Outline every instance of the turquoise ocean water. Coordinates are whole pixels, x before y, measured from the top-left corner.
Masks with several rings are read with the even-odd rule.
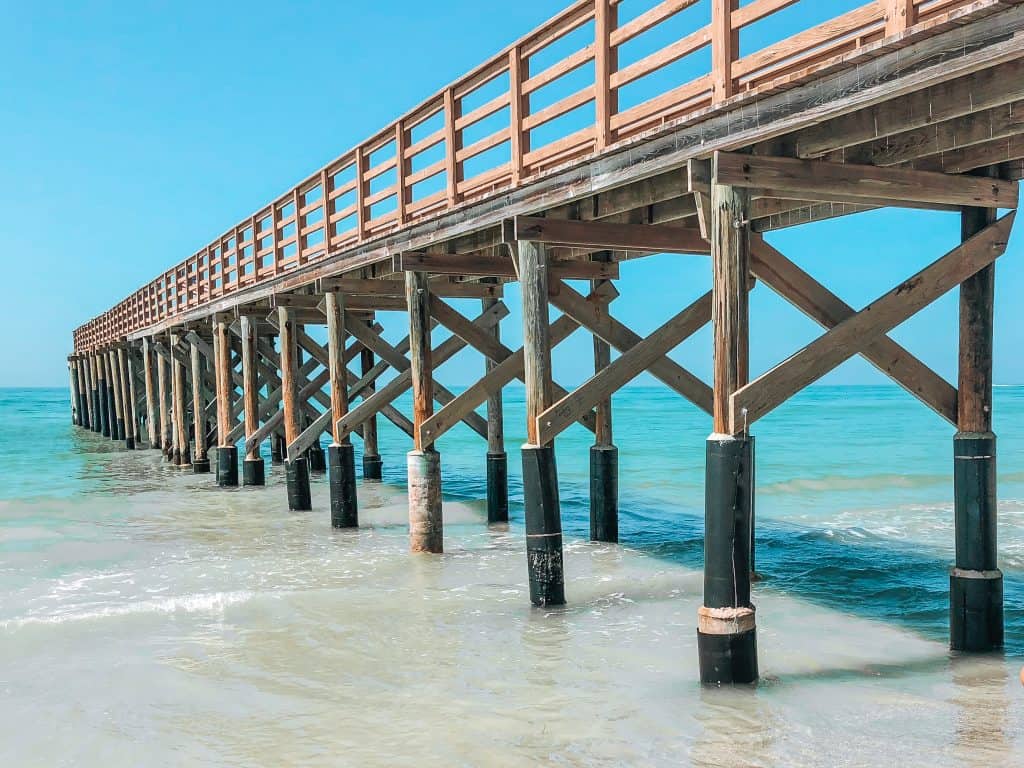
[[[6,765],[517,764],[873,765],[895,740],[910,750],[905,765],[1021,764],[1022,689],[1015,679],[1024,653],[1024,387],[997,387],[994,425],[999,438],[999,548],[1005,579],[1007,654],[960,662],[947,653],[948,568],[953,558],[951,428],[898,389],[887,387],[812,387],[757,424],[757,569],[766,577],[755,587],[764,682],[754,693],[710,696],[696,685],[695,608],[700,603],[705,416],[662,388],[626,388],[613,400],[616,442],[620,449],[621,548],[587,543],[588,434],[576,427],[557,440],[570,605],[564,612],[534,611],[526,601],[518,453],[524,420],[521,389],[505,391],[513,523],[507,531],[487,531],[482,503],[485,445],[463,426],[441,440],[447,555],[437,559],[410,558],[405,549],[404,467],[407,438],[381,422],[385,484],[360,488],[363,529],[351,534],[330,531],[324,477],[314,478],[314,513],[288,514],[277,467],[266,489],[217,490],[212,479],[172,469],[153,451],[129,451],[71,424],[66,389],[0,390],[0,762]]]

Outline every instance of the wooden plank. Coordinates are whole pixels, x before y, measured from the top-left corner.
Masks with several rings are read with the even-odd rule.
[[[349,301],[359,296],[405,297],[405,285],[403,280],[353,278],[343,277],[333,277],[321,280],[319,287],[321,291],[337,291],[345,295]],[[504,287],[500,284],[489,284],[470,282],[431,281],[430,288],[432,295],[448,298],[502,298]]]
[[[709,245],[694,228],[667,225],[590,222],[534,217],[514,217],[515,239],[542,242],[550,246],[564,246],[616,250],[633,250],[660,253],[710,254]]]
[[[519,279],[514,264],[510,259],[468,254],[434,254],[418,252],[405,252],[395,257],[393,264],[395,271],[424,271],[433,274],[497,277],[512,279]],[[617,263],[600,263],[583,261],[553,260],[549,266],[550,274],[560,279],[617,279],[619,275]]]
[[[856,314],[855,310],[805,272],[759,236],[752,236],[751,241],[751,257],[750,268],[755,277],[828,330],[833,328]],[[957,423],[957,390],[886,335],[882,335],[865,347],[862,353],[867,360],[927,406],[951,423]]]
[[[946,151],[933,156],[916,159],[913,164],[916,169],[950,173],[965,173],[986,166],[1018,160],[1024,157],[1024,135],[1016,135],[983,143],[960,149]],[[1000,173],[998,177],[1008,180],[1014,179],[1014,176]]]
[[[825,157],[827,161],[877,165],[885,167],[911,162],[923,157],[958,150],[999,139],[1006,139],[1024,133],[1024,99],[935,124],[846,148]],[[914,168],[921,171],[925,168],[915,164]],[[950,171],[944,168],[938,170]]]
[[[621,354],[616,360],[600,366],[594,376],[554,403],[537,417],[536,429],[542,445],[549,442],[597,404],[611,397],[613,393],[645,371],[649,366],[709,322],[711,318],[711,293],[707,293],[667,322],[656,331]]]
[[[771,190],[772,196],[807,199],[842,198],[855,203],[868,199],[872,200],[909,201],[916,203],[997,208],[1017,208],[1018,188],[1013,182],[905,169],[850,165],[778,157],[752,156],[717,151],[714,156],[714,183],[745,188]]]
[[[713,430],[715,434],[737,434],[729,423],[728,406],[731,395],[748,382],[749,370],[749,319],[748,296],[749,254],[749,194],[745,189],[714,183],[711,188],[711,233],[713,285]]]
[[[996,107],[1024,98],[1024,59],[1018,59],[901,95],[857,111],[853,111],[801,130],[791,137],[797,156],[805,159],[821,157],[844,148],[970,114],[972,112]]]
[[[737,391],[730,399],[729,423],[732,430],[740,429],[744,423],[752,423],[805,387],[826,374],[935,300],[998,258],[1005,250],[1015,216],[1015,211],[988,227],[834,328],[783,362]]]
[[[631,348],[641,341],[641,337],[605,312],[600,311],[594,304],[562,281],[552,285],[550,296],[551,304],[574,319],[582,326],[620,350]],[[712,390],[708,385],[667,357],[661,357],[650,366],[651,373],[673,390],[695,404],[707,413],[712,413]]]

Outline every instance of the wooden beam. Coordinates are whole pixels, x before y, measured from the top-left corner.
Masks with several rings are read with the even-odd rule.
[[[641,337],[605,312],[600,311],[595,305],[562,281],[553,285],[550,294],[550,302],[561,311],[567,314],[585,328],[620,350],[631,348],[641,341]],[[650,366],[651,373],[673,390],[695,404],[707,413],[712,413],[712,390],[708,385],[664,355]]]
[[[855,310],[805,272],[759,236],[753,236],[751,240],[751,271],[759,280],[827,329],[833,328],[856,314]],[[957,390],[886,335],[881,335],[865,347],[862,354],[874,366],[949,422],[955,424],[957,416]]]
[[[610,398],[612,394],[644,371],[654,362],[666,354],[710,321],[711,317],[711,294],[707,293],[643,340],[626,350],[615,360],[607,364],[576,389],[555,402],[537,417],[536,428],[542,445],[549,442],[600,402]]]
[[[664,225],[604,223],[529,217],[514,217],[515,239],[542,242],[550,246],[564,246],[613,250],[627,250],[662,253],[706,254],[710,252],[708,245],[694,228]]]
[[[403,280],[347,278],[340,278],[325,278],[320,281],[320,289],[325,292],[336,291],[345,295],[348,302],[354,301],[357,297],[368,296],[376,296],[405,298],[405,285]],[[447,298],[502,298],[504,287],[500,284],[488,284],[464,282],[430,281],[431,294]]]
[[[1024,59],[1018,59],[895,97],[869,107],[833,118],[795,133],[790,139],[799,158],[821,157],[846,147],[930,125],[978,111],[995,107],[1024,98]]]
[[[518,275],[511,259],[482,256],[471,254],[433,254],[418,252],[405,252],[394,257],[393,264],[394,271],[424,271],[433,274],[469,275],[518,279]],[[619,275],[618,263],[601,263],[585,261],[553,260],[549,266],[550,273],[560,279],[617,279]]]
[[[988,227],[834,328],[780,364],[737,391],[730,399],[729,423],[732,430],[741,429],[744,423],[752,423],[805,387],[820,378],[851,357],[861,352],[881,335],[887,333],[936,299],[996,260],[1005,250],[1015,216],[1015,211]]]
[[[1024,133],[1012,136],[996,139],[967,147],[942,152],[938,154],[914,159],[913,168],[921,170],[928,170],[946,173],[964,173],[987,166],[1018,160],[1024,157]],[[1015,177],[998,173],[999,178],[1010,180]]]
[[[941,153],[960,150],[976,145],[1024,134],[1024,99],[914,130],[904,132],[843,149],[825,156],[826,161],[874,165],[886,167],[912,162],[920,158]],[[925,169],[915,163],[914,168],[921,171]]]
[[[903,169],[830,163],[789,158],[756,156],[719,152],[714,155],[713,183],[741,188],[758,189],[773,197],[795,197],[803,199],[842,199],[849,202],[877,201],[908,202],[919,204],[1000,208],[1017,208],[1018,188],[1015,183],[1000,180]]]

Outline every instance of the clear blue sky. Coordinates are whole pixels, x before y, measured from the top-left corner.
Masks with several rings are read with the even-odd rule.
[[[0,93],[4,115],[0,123],[0,203],[3,213],[3,278],[0,282],[0,386],[65,385],[72,329],[188,255],[264,203],[547,18],[563,5],[558,2],[483,3],[466,0],[350,2],[263,3],[150,2],[7,3],[0,31]],[[889,210],[773,234],[772,242],[855,306],[862,306],[951,247],[958,239],[959,223],[953,215]],[[649,331],[708,288],[711,273],[706,259],[673,256],[625,265],[616,313],[640,332]],[[1020,228],[998,269],[996,381],[1024,383],[1024,325],[1018,300],[1024,291]],[[752,297],[752,370],[761,372],[819,334],[819,328],[761,286]],[[956,378],[956,292],[895,332],[898,339],[947,377]],[[556,354],[556,372],[566,383],[583,379],[590,364],[590,340],[579,333]],[[674,355],[707,378],[710,370],[710,336],[705,331]],[[826,379],[833,383],[875,383],[883,380],[867,364],[854,360]],[[452,385],[472,381],[481,365],[477,357],[462,356],[445,368],[443,380]],[[786,19],[794,25],[831,12],[832,3],[798,3]],[[389,337],[401,336],[401,318],[388,322]],[[516,322],[506,323],[508,343],[518,340]],[[838,0],[836,13],[858,3]]]

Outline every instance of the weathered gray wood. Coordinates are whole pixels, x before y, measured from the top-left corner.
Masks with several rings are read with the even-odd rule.
[[[740,389],[731,397],[729,419],[732,430],[739,430],[744,423],[752,423],[797,392],[829,372],[930,303],[991,263],[1004,252],[1015,216],[1015,211],[991,225],[831,330],[780,364]]]
[[[414,450],[421,451],[433,450],[433,442],[423,442],[418,427],[433,414],[434,393],[432,351],[431,344],[430,291],[426,273],[409,271],[405,273],[406,299],[409,316],[410,330],[409,334],[410,342],[409,366],[411,374],[413,396]]]
[[[537,417],[536,430],[542,445],[548,443],[586,412],[642,373],[653,363],[709,322],[711,318],[712,293],[708,293],[679,313],[647,337],[623,352],[615,361],[609,362],[599,368],[594,375],[575,390],[554,403]],[[605,440],[601,445],[610,445],[610,433]]]
[[[749,370],[748,356],[749,344],[748,278],[749,274],[749,193],[744,189],[713,183],[711,190],[711,234],[713,285],[713,310],[712,315],[714,352],[713,431],[717,434],[736,434],[730,428],[728,406],[731,395],[748,382]],[[714,172],[717,179],[724,155],[715,155]]]
[[[204,391],[203,382],[205,378],[205,359],[196,343],[190,343],[191,381],[192,387],[194,446],[193,462],[204,462],[208,460],[207,429],[206,411],[204,403]]]
[[[336,446],[346,444],[351,441],[348,436],[339,436],[333,429],[333,424],[348,411],[348,370],[345,355],[346,334],[345,323],[345,302],[344,295],[338,292],[330,291],[325,296],[328,327],[328,343],[331,403],[331,416],[328,425],[332,427],[333,442]]]
[[[822,162],[780,157],[755,156],[720,152],[714,156],[714,184],[761,190],[765,196],[821,200],[841,200],[854,203],[888,201],[897,204],[908,202],[921,205],[958,206],[973,206],[995,208],[1016,208],[1018,203],[1018,188],[1016,183],[993,179],[953,175],[928,171]]]
[[[582,326],[620,350],[629,348],[641,341],[641,337],[608,314],[601,312],[589,300],[561,281],[550,293],[550,302],[560,310],[569,315]],[[669,387],[709,414],[712,409],[712,392],[711,387],[667,357],[662,357],[650,366],[650,372]]]
[[[415,252],[406,252],[394,257],[393,268],[397,271],[423,271],[431,274],[472,275],[517,279],[518,275],[514,264],[508,258],[467,254],[439,254]],[[599,264],[583,261],[560,260],[552,262],[548,267],[553,275],[567,279],[618,279],[619,271],[617,263]]]
[[[987,433],[992,431],[993,341],[995,278],[995,263],[984,266],[960,285],[959,309],[958,399],[957,426],[961,433]],[[965,209],[962,215],[962,239],[969,241],[977,232],[982,232],[994,222],[994,212],[982,209]]]
[[[327,292],[337,292],[349,297],[360,296],[379,296],[405,298],[405,284],[403,280],[381,279],[371,279],[342,277],[340,278],[325,278],[320,281],[320,290]],[[451,282],[447,280],[431,280],[430,285],[431,292],[437,296],[453,298],[501,298],[503,294],[503,285],[493,284],[462,282]]]
[[[788,259],[759,236],[752,236],[751,241],[751,271],[759,280],[824,327],[830,329],[856,314],[855,310]],[[887,336],[881,336],[864,348],[863,356],[907,391],[948,421],[955,424],[957,416],[957,390]]]
[[[537,417],[552,403],[553,395],[548,297],[548,267],[547,248],[542,242],[518,241],[517,250],[522,297],[524,368],[524,382],[526,390],[527,445],[542,447],[536,427]]]
[[[706,254],[710,251],[707,242],[692,228],[668,225],[591,222],[519,216],[513,219],[516,239],[522,241],[542,242],[549,246],[567,246],[617,250],[629,250],[649,252]],[[551,265],[554,274],[558,272],[560,266],[556,263]],[[596,280],[604,275],[590,276]],[[607,262],[592,262],[598,264]]]

